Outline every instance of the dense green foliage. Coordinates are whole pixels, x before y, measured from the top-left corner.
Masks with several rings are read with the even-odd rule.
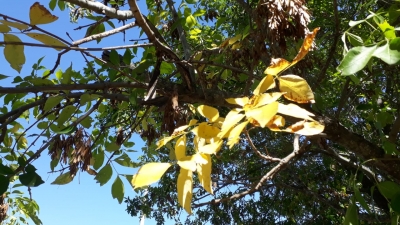
[[[100,185],[113,181],[112,197],[127,204],[127,212],[133,216],[145,215],[154,218],[162,225],[167,218],[179,221],[185,212],[178,203],[177,180],[180,166],[176,164],[174,139],[157,151],[156,143],[193,119],[205,120],[194,108],[202,104],[217,108],[223,118],[236,106],[224,99],[250,96],[263,78],[265,70],[279,58],[293,60],[297,55],[306,35],[315,28],[320,28],[310,52],[298,63],[286,70],[283,74],[295,74],[305,79],[313,90],[316,101],[294,102],[287,98],[279,99],[284,104],[294,103],[314,114],[313,118],[326,127],[322,134],[301,136],[266,128],[248,126],[238,143],[231,148],[224,145],[212,158],[211,182],[214,195],[209,194],[201,185],[198,176],[194,176],[193,186],[192,215],[180,223],[193,224],[328,224],[397,224],[400,214],[400,76],[398,72],[400,68],[400,4],[396,1],[369,0],[364,1],[284,0],[267,1],[241,0],[187,0],[175,3],[171,0],[146,1],[147,9],[139,8],[135,0],[101,1],[65,0],[51,0],[48,6],[32,5],[29,23],[1,14],[0,29],[4,38],[0,41],[6,59],[12,68],[19,72],[25,61],[23,45],[46,46],[60,52],[59,57],[54,65],[41,65],[42,58],[34,65],[31,74],[12,78],[14,87],[0,87],[0,96],[4,104],[0,109],[0,192],[4,193],[0,201],[0,220],[9,223],[25,223],[23,216],[17,222],[10,217],[18,212],[40,225],[36,203],[19,191],[21,186],[36,187],[44,183],[32,163],[42,154],[50,154],[49,171],[62,171],[52,184],[63,185],[72,181],[76,174],[82,172],[92,174]],[[122,179],[132,180],[133,174],[118,174],[116,180],[110,181],[116,165],[137,168],[149,162],[174,162],[157,184],[136,189],[137,196],[125,196]],[[56,20],[44,7],[52,9],[57,7],[70,14],[71,20],[79,24],[83,17],[92,20],[83,39],[69,42],[39,27]],[[127,32],[138,28],[142,37],[126,37],[133,40],[133,45],[94,49],[80,49],[79,45],[92,41],[100,42],[115,33]],[[70,67],[64,71],[57,69],[63,54],[74,50],[87,65],[83,68]],[[137,133],[147,144],[138,160],[132,158],[133,134]],[[24,33],[36,40],[35,44],[22,42],[16,33]],[[188,154],[194,154],[197,144],[188,140],[186,149]],[[292,125],[300,120],[293,117],[285,117],[287,125]],[[34,116],[33,125],[25,126],[23,121]],[[90,52],[105,49],[101,58]],[[0,70],[0,80],[9,77]],[[278,91],[279,84],[271,91]]]

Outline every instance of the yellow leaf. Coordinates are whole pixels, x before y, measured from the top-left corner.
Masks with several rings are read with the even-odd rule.
[[[0,22],[4,24],[5,25],[9,26],[14,27],[20,30],[25,30],[29,28],[29,26],[28,25],[16,22],[12,22],[4,20],[0,20]]]
[[[219,113],[217,109],[216,108],[205,105],[200,105],[197,109],[198,111],[202,116],[206,118],[211,122],[215,122],[219,117]]]
[[[282,58],[273,58],[271,61],[270,65],[264,72],[264,74],[274,75],[278,75],[281,72],[285,70],[291,66],[291,63],[286,60]]]
[[[177,164],[182,168],[186,170],[195,171],[196,171],[196,164],[195,157],[193,156],[186,156],[184,157],[179,160],[178,160]]]
[[[200,123],[199,126],[196,127],[191,130],[195,135],[201,138],[208,139],[210,139],[217,136],[220,131],[220,129],[216,127],[208,125],[206,122],[202,122],[204,123]]]
[[[29,12],[30,19],[30,23],[31,25],[46,24],[51,23],[57,20],[59,18],[58,17],[53,15],[42,5],[37,2],[35,2],[30,8],[30,14]]]
[[[172,136],[175,136],[181,134],[182,132],[183,131],[189,127],[191,125],[184,125],[179,127],[175,129],[174,130]]]
[[[296,75],[286,75],[278,78],[279,80],[279,88],[281,92],[285,92],[284,97],[292,101],[294,101],[298,103],[314,103],[314,95],[310,87],[306,81],[306,80]]]
[[[191,210],[192,192],[193,186],[192,171],[183,169],[181,167],[180,172],[178,178],[177,185],[178,201],[181,206],[185,209],[187,213],[192,214]]]
[[[201,154],[201,156],[208,162],[204,164],[198,164],[197,167],[197,172],[200,184],[202,185],[205,190],[211,194],[213,194],[211,178],[212,164],[211,156],[207,154]]]
[[[284,94],[280,92],[274,92],[272,93],[266,93],[259,95],[255,106],[253,107],[259,107],[264,105],[269,104],[276,101],[278,99]]]
[[[311,121],[315,121],[309,116],[315,116],[314,114],[302,108],[297,105],[291,103],[287,105],[280,103],[279,102],[278,113],[294,117],[302,119],[306,119]]]
[[[231,110],[227,115],[225,120],[223,124],[221,129],[221,133],[218,135],[220,138],[224,138],[225,136],[231,128],[235,126],[240,120],[242,120],[245,115],[244,114],[240,114],[235,110]]]
[[[232,50],[241,49],[239,48],[243,45],[239,42],[234,44],[233,44],[231,48]]]
[[[248,118],[252,118],[257,121],[260,125],[260,126],[264,128],[267,124],[273,117],[277,112],[278,108],[278,102],[273,102],[273,103],[257,108],[249,109],[251,110],[246,111],[246,117]]]
[[[175,136],[167,136],[169,137],[165,137],[158,141],[157,143],[157,147],[156,151],[157,150],[162,147],[170,141],[175,138],[177,137]]]
[[[235,37],[231,38],[230,38],[228,42],[229,42],[229,45],[231,45],[235,43],[241,39],[242,35],[240,34],[236,35]]]
[[[134,187],[135,188],[139,188],[145,186],[147,186],[159,180],[171,165],[170,163],[147,163],[141,167],[133,178],[131,182]]]
[[[242,106],[242,107],[246,104],[248,103],[249,99],[248,97],[244,97],[240,98],[231,98],[225,99],[228,103]]]
[[[11,27],[10,29],[7,25],[1,24],[0,25],[0,32],[2,33],[6,33],[10,31],[11,31]]]
[[[300,134],[301,135],[310,136],[318,134],[324,131],[324,125],[314,121],[312,122],[307,122],[301,121],[299,122],[298,122],[285,129],[284,131],[292,133]]]
[[[216,154],[220,149],[222,145],[223,141],[221,140],[214,142],[210,144],[204,145],[199,147],[199,151],[200,153],[209,154]]]
[[[176,142],[175,149],[175,157],[178,161],[186,156],[186,135],[182,135]]]
[[[64,43],[53,37],[49,36],[45,34],[37,33],[24,33],[28,36],[40,42],[41,42],[46,45],[53,46],[61,46],[66,47],[68,46]],[[62,50],[62,48],[53,47],[58,51]]]
[[[4,48],[4,55],[6,59],[9,63],[12,68],[19,72],[20,72],[25,62],[24,47],[23,45],[12,45],[6,44]],[[9,34],[3,34],[4,36],[4,41],[7,42],[21,42],[21,41],[17,36]]]
[[[224,47],[228,46],[230,39],[231,38],[228,38],[222,42],[219,47],[222,48],[226,48]]]
[[[191,119],[188,125],[188,126],[192,126],[197,124],[198,120],[195,119]]]
[[[285,124],[285,120],[282,116],[278,115],[275,115],[268,123],[266,126],[271,130],[274,131],[281,131],[279,127],[283,127]]]
[[[320,28],[315,28],[313,31],[313,32],[308,33],[305,38],[303,42],[302,46],[299,51],[297,55],[293,61],[292,60],[292,65],[296,64],[299,61],[304,58],[304,57],[309,51],[312,46],[314,39],[316,35]]]
[[[268,75],[264,77],[258,85],[256,89],[255,89],[253,93],[254,95],[258,95],[265,92],[267,90],[271,89],[275,87],[275,82],[273,76],[268,74]]]
[[[220,117],[211,125],[218,128],[221,128],[223,123],[225,119],[226,118]]]
[[[246,126],[249,122],[250,121],[245,121],[239,124],[235,127],[232,130],[229,135],[227,144],[231,149],[240,139],[240,135],[242,131]]]

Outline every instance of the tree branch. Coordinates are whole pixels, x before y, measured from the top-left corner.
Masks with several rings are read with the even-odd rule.
[[[134,18],[132,11],[128,10],[118,10],[114,8],[109,7],[101,3],[96,1],[84,0],[60,0],[63,1],[68,2],[93,11],[99,14],[105,15],[110,18],[122,20],[125,20]]]

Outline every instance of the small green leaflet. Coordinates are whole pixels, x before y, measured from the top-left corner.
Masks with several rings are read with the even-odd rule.
[[[113,198],[117,198],[118,202],[121,204],[123,200],[124,194],[124,186],[122,181],[118,175],[117,177],[112,185],[112,190],[111,188],[112,196]]]
[[[100,186],[102,186],[108,182],[112,176],[112,174],[113,172],[110,164],[108,164],[102,168],[98,173],[95,178],[100,184]]]
[[[62,174],[55,179],[51,184],[63,185],[66,184],[70,183],[73,179],[73,178],[70,173],[71,172],[67,172],[67,173]]]

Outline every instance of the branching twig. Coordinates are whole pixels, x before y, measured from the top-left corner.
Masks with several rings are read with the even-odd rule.
[[[97,34],[92,35],[84,38],[80,40],[73,42],[72,45],[75,46],[88,42],[101,38],[107,37],[117,33],[122,32],[126,30],[134,27],[138,25],[134,22],[122,26],[108,31],[107,31]]]
[[[91,10],[99,14],[105,15],[110,18],[122,20],[132,19],[134,17],[132,12],[129,10],[118,10],[114,8],[109,7],[101,3],[96,1],[80,0],[62,0],[79,6],[86,9]]]
[[[262,154],[256,147],[252,141],[250,136],[247,130],[246,129],[244,133],[250,145],[250,146],[252,149],[256,154],[256,155],[265,160],[272,162],[281,162],[281,160],[280,158],[276,158],[266,155]]]

